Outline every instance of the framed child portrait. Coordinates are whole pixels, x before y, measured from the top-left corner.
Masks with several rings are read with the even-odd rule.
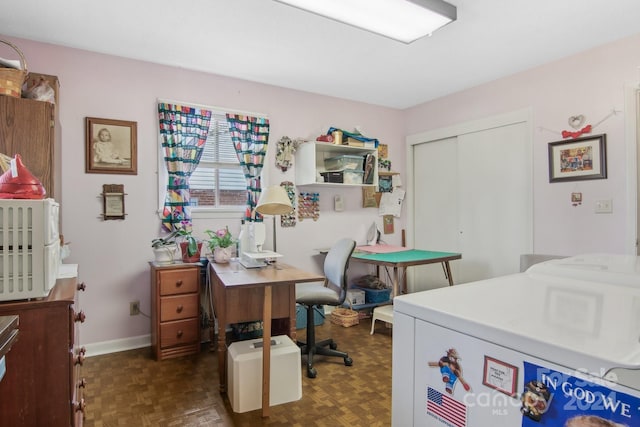
[[[124,174],[137,175],[137,122],[129,121],[86,117],[85,122],[86,132],[85,173],[118,174]]]

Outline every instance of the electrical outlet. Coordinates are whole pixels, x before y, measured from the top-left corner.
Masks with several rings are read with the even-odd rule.
[[[140,313],[140,302],[138,301],[134,301],[130,302],[130,315],[132,316],[141,314]]]

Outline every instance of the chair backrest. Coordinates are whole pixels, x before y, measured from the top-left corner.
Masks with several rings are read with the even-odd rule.
[[[328,286],[330,286],[340,293],[340,305],[345,301],[348,286],[347,273],[350,258],[355,248],[356,243],[353,239],[343,238],[334,244],[330,249],[325,259],[324,266],[324,271],[325,277],[328,282]]]

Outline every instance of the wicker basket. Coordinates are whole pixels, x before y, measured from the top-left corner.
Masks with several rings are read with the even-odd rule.
[[[27,77],[28,73],[26,60],[22,52],[13,44],[5,40],[0,39],[0,43],[4,43],[14,49],[20,57],[21,66],[22,70],[0,66],[0,95],[6,95],[14,97],[21,97],[22,91],[22,87]]]
[[[346,327],[354,326],[359,324],[359,317],[358,312],[351,309],[336,307],[332,312],[330,318],[331,323]]]

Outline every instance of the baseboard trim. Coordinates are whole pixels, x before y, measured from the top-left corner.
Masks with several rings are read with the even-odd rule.
[[[147,347],[151,347],[151,338],[150,334],[145,335],[101,342],[84,345],[86,351],[85,356],[89,357],[141,348]]]

